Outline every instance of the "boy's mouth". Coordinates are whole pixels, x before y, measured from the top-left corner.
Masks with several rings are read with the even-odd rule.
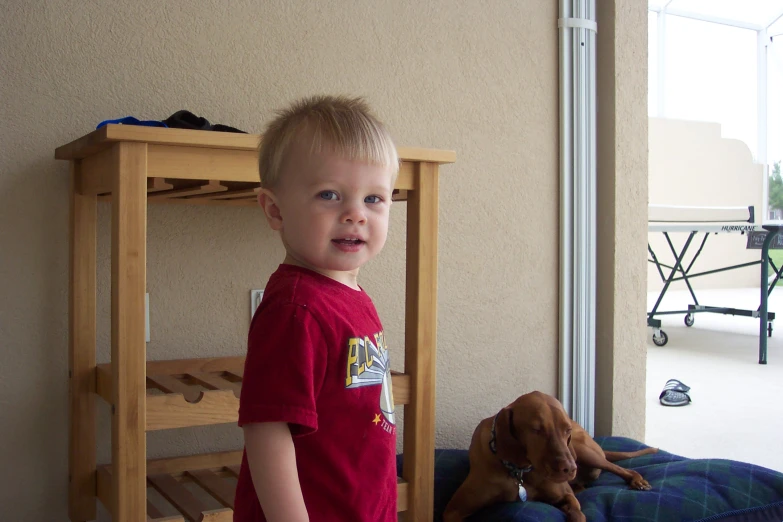
[[[363,249],[365,242],[364,240],[354,237],[347,237],[343,238],[332,239],[332,242],[336,249],[346,254],[351,253],[355,253],[359,252]]]
[[[339,245],[356,246],[360,245],[364,243],[364,241],[358,238],[338,238],[331,241]]]

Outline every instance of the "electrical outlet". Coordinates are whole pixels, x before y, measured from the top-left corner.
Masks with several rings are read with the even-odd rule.
[[[149,293],[145,293],[145,339],[148,344],[150,341],[150,326],[149,303]]]
[[[252,321],[252,319],[256,310],[260,304],[263,296],[264,290],[262,289],[252,289],[250,292],[250,317]]]

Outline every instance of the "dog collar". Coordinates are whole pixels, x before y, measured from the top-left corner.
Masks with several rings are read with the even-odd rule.
[[[525,468],[521,468],[508,461],[501,459],[501,462],[508,471],[510,476],[515,479],[520,487],[522,488],[524,473],[529,473],[532,469],[532,465]],[[489,443],[489,447],[492,453],[496,455],[497,453],[496,430],[496,422],[500,412],[497,413],[493,420],[491,432],[491,438]]]

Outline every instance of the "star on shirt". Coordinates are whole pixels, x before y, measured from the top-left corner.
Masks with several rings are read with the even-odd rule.
[[[372,422],[377,425],[381,420],[380,418],[380,414],[375,414],[375,417],[373,421]]]

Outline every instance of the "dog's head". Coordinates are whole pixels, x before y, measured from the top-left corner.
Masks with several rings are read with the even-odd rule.
[[[535,471],[552,481],[563,482],[573,480],[576,475],[576,453],[571,443],[571,420],[558,400],[540,392],[532,392],[520,397],[501,411],[497,418],[496,427],[497,452],[499,457],[512,463],[521,468],[532,466]]]

